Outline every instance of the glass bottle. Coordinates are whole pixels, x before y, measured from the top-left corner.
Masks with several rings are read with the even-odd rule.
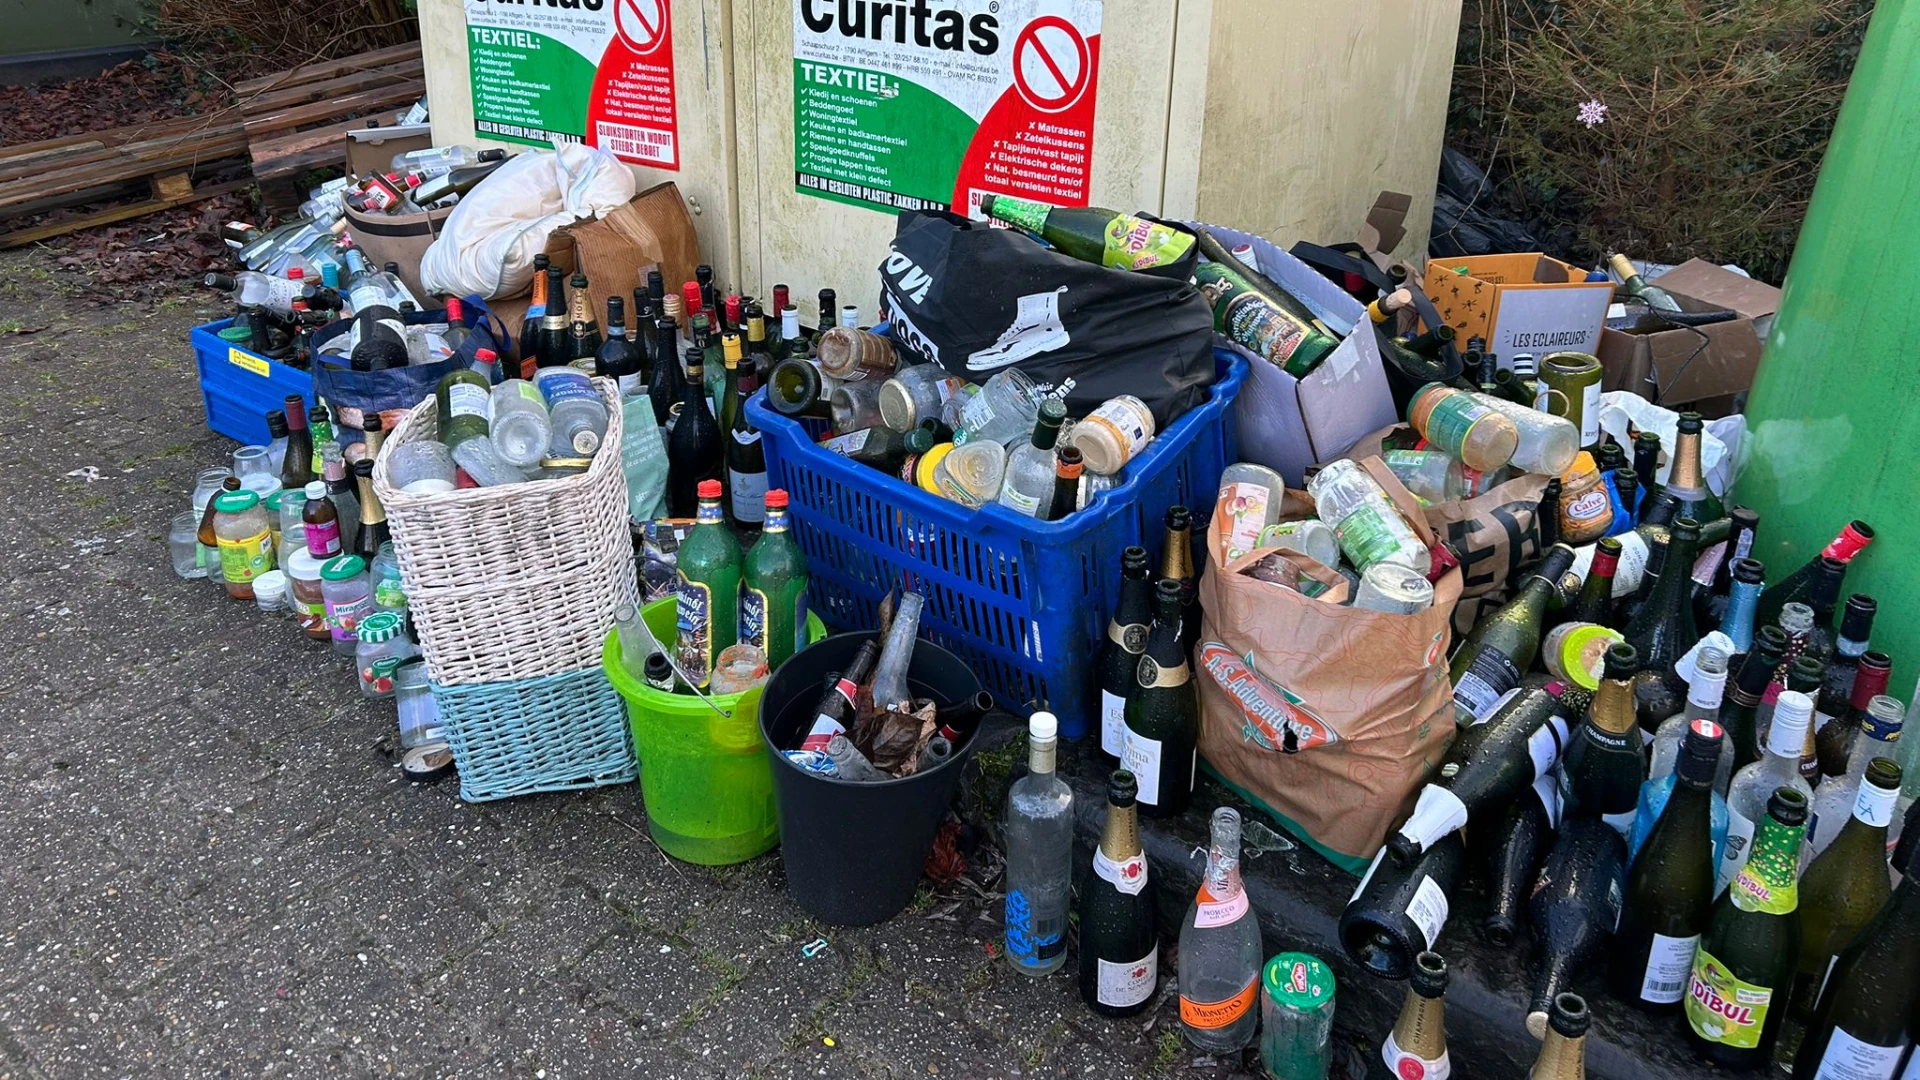
[[[699,481],[697,523],[679,547],[677,559],[677,645],[675,653],[678,668],[692,688],[705,689],[709,684],[718,656],[737,641],[741,555],[738,544],[721,511],[722,486],[716,478]]]
[[[306,550],[316,558],[326,560],[341,554],[343,550],[338,511],[330,499],[324,482],[316,480],[306,485],[303,494],[305,500],[301,516],[304,527],[304,539]]]
[[[764,521],[760,537],[748,550],[744,559],[739,638],[741,642],[760,648],[766,655],[768,671],[774,671],[807,643],[807,592],[810,579],[806,557],[792,538],[789,521],[789,494],[784,489],[772,489],[764,495]]]
[[[1638,727],[1631,680],[1639,670],[1638,654],[1630,645],[1614,644],[1605,653],[1603,678],[1589,707],[1587,721],[1573,733],[1561,770],[1561,789],[1567,817],[1585,814],[1602,817],[1625,837],[1632,827],[1640,787],[1645,778],[1642,735]]]
[[[1767,797],[1765,817],[1753,842],[1752,854],[1717,903],[1693,960],[1685,1006],[1690,1043],[1702,1058],[1731,1069],[1755,1068],[1769,1061],[1786,1015],[1801,942],[1796,869],[1807,809],[1804,789],[1779,788]]]
[[[1255,1004],[1264,952],[1257,918],[1242,885],[1240,872],[1241,820],[1237,811],[1223,806],[1213,812],[1207,870],[1193,903],[1189,906],[1179,934],[1179,1010],[1186,1037],[1196,1048],[1222,1054],[1251,1046],[1259,1019]]]
[[[831,397],[838,385],[837,381],[826,378],[815,363],[801,356],[791,356],[773,366],[768,391],[768,405],[785,416],[824,419],[831,417]]]
[[[1560,544],[1549,551],[1522,580],[1518,594],[1498,610],[1480,620],[1452,657],[1449,668],[1453,684],[1452,699],[1455,721],[1464,728],[1488,717],[1505,694],[1519,686],[1522,673],[1531,668],[1538,655],[1542,623],[1550,601],[1556,596],[1560,580],[1571,567],[1574,557],[1572,549]]]
[[[1197,762],[1198,702],[1188,662],[1188,653],[1181,645],[1181,588],[1177,581],[1164,577],[1156,585],[1153,621],[1145,651],[1136,667],[1135,686],[1125,705],[1126,742],[1123,763],[1138,781],[1141,812],[1152,817],[1170,817],[1183,812],[1190,801]]]
[[[1168,508],[1164,520],[1163,553],[1160,574],[1161,579],[1176,581],[1180,588],[1180,623],[1179,638],[1183,655],[1190,655],[1199,637],[1201,626],[1201,614],[1197,593],[1199,576],[1194,564],[1192,553],[1193,517],[1189,507],[1178,505]]]
[[[1561,993],[1550,1004],[1546,1034],[1539,1057],[1529,1071],[1527,1080],[1585,1080],[1585,1038],[1591,1021],[1584,998],[1572,993]]]
[[[1896,810],[1902,776],[1898,765],[1879,757],[1865,771],[1844,826],[1802,873],[1800,917],[1803,935],[1793,1000],[1794,1016],[1803,1024],[1809,1019],[1838,957],[1885,904],[1892,891],[1886,864],[1888,832]]]
[[[1662,442],[1658,432],[1642,431],[1635,436],[1633,443],[1633,468],[1641,483],[1639,505],[1636,509],[1636,518],[1652,497],[1663,489],[1659,478],[1662,453]]]
[[[625,315],[625,302],[621,296],[610,296],[607,301],[607,324],[605,340],[596,354],[596,372],[598,376],[614,379],[618,384],[623,398],[646,392],[647,386],[643,374],[639,351],[628,338]]]
[[[823,335],[819,344],[818,361],[824,374],[847,382],[874,381],[876,386],[892,376],[898,365],[898,356],[890,339],[865,330],[839,325]]]
[[[1445,961],[1438,953],[1427,951],[1416,956],[1409,982],[1409,989],[1395,1024],[1383,1040],[1379,1057],[1370,1064],[1364,1080],[1406,1080],[1410,1077],[1443,1079],[1451,1075],[1451,1065],[1446,1042],[1444,1016],[1444,996],[1450,978]]]
[[[1871,627],[1877,611],[1877,603],[1873,597],[1858,593],[1848,598],[1816,704],[1816,727],[1824,732],[1829,721],[1844,714],[1852,703],[1854,682],[1869,651]],[[1841,747],[1831,746],[1822,749],[1822,772],[1828,775],[1838,771],[1843,754],[1836,757],[1828,756]],[[1885,653],[1875,653],[1880,657],[1890,660]],[[1885,693],[1883,685],[1876,693]]]
[[[910,457],[925,453],[935,445],[933,434],[926,428],[916,428],[903,434],[885,426],[876,426],[832,436],[820,442],[821,447],[885,472],[897,473]]]
[[[303,488],[317,476],[312,464],[314,450],[304,399],[298,395],[288,395],[283,406],[287,427],[287,445],[280,473],[281,487],[289,489]]]
[[[1799,770],[1800,754],[1812,712],[1812,701],[1803,694],[1785,690],[1778,699],[1765,757],[1738,770],[1728,793],[1729,833],[1717,875],[1717,888],[1726,889],[1754,853],[1756,827],[1764,818],[1769,799],[1782,787],[1795,793],[1800,803],[1792,852],[1797,860],[1812,792]]]
[[[1556,779],[1550,777],[1532,786],[1531,792],[1513,800],[1493,818],[1484,848],[1491,853],[1487,872],[1489,897],[1488,912],[1481,925],[1486,940],[1500,950],[1510,948],[1517,938],[1517,930],[1524,918],[1526,901],[1536,881],[1538,870],[1551,843],[1559,820],[1560,798]]]
[[[1421,789],[1414,810],[1386,842],[1390,855],[1400,864],[1411,864],[1434,841],[1465,826],[1470,818],[1487,814],[1524,795],[1528,787],[1548,777],[1569,739],[1569,730],[1557,684],[1524,686],[1504,699],[1486,720],[1461,731],[1448,748],[1433,779]]]
[[[1626,863],[1626,844],[1619,831],[1601,819],[1590,816],[1570,816],[1564,820],[1528,900],[1528,917],[1533,930],[1535,975],[1526,1024],[1531,1035],[1545,1037],[1553,998],[1598,964],[1620,922]]]
[[[1731,582],[1719,629],[1732,640],[1737,651],[1744,652],[1751,648],[1752,644],[1757,603],[1764,584],[1764,566],[1759,561],[1749,558],[1736,559],[1731,574]]]
[[[873,427],[885,426],[879,403],[881,384],[869,381],[846,381],[838,384],[832,392],[829,407],[833,430],[841,433]]]
[[[1519,443],[1519,436],[1512,420],[1477,395],[1432,382],[1419,390],[1410,402],[1408,419],[1423,438],[1473,469],[1488,472],[1504,467],[1511,461]]]
[[[1835,841],[1854,807],[1871,762],[1879,759],[1896,760],[1904,719],[1904,708],[1898,700],[1882,694],[1872,697],[1857,728],[1856,737],[1849,748],[1844,771],[1821,780],[1813,795],[1809,817],[1806,846],[1809,859],[1816,857]]]
[[[1029,772],[1010,786],[1006,809],[1006,889],[1005,908],[1006,948],[1009,961],[1018,972],[1038,976],[1051,974],[1065,965],[1067,950],[1066,933],[1070,900],[1074,827],[1072,790],[1055,773],[1058,726],[1053,714],[1037,710],[1028,721]]]
[[[1693,721],[1703,718],[1718,723],[1728,677],[1728,655],[1718,649],[1708,646],[1700,649],[1695,658],[1696,676],[1689,685],[1686,709],[1661,722],[1654,739],[1649,776],[1650,781],[1659,781],[1672,774],[1677,765],[1681,743]],[[1730,785],[1733,769],[1733,749],[1729,741],[1721,740],[1722,761],[1716,773],[1713,787],[1724,793]]]
[[[1054,457],[1054,482],[1051,498],[1041,507],[1040,520],[1055,521],[1068,517],[1077,508],[1084,465],[1081,453],[1075,446],[1057,447]]]
[[[1664,489],[1665,493],[1681,502],[1680,515],[1700,523],[1716,520],[1726,515],[1722,502],[1708,487],[1702,467],[1701,448],[1703,421],[1700,413],[1682,412],[1678,421],[1674,457]]]
[[[538,354],[541,330],[548,303],[548,275],[549,257],[543,252],[534,255],[530,303],[525,313],[517,341],[517,357],[524,362],[534,360]]]
[[[1154,898],[1148,865],[1139,837],[1137,814],[1137,783],[1130,773],[1119,769],[1109,776],[1106,823],[1082,889],[1078,911],[1079,984],[1082,999],[1093,1012],[1110,1018],[1136,1015],[1149,1005],[1158,986],[1158,951]]]
[[[568,308],[568,346],[569,360],[595,359],[603,342],[600,329],[592,311],[587,277],[581,273],[575,273],[569,283],[572,292]]]
[[[908,592],[901,595],[895,607],[893,619],[888,628],[875,671],[871,688],[871,697],[876,710],[908,711],[911,707],[911,695],[907,677],[926,598],[918,593]]]
[[[689,350],[687,357],[687,378],[682,385],[682,406],[668,442],[670,468],[668,481],[669,513],[676,518],[690,516],[696,512],[697,494],[708,480],[718,488],[725,469],[725,451],[721,429],[709,407],[704,385],[702,360],[697,352]]]
[[[1766,627],[1754,635],[1753,643],[1723,699],[1721,721],[1735,750],[1734,767],[1736,772],[1762,756],[1763,746],[1759,737],[1758,712],[1773,676],[1782,661],[1786,643],[1785,635],[1776,627]]]
[[[1150,220],[1099,207],[1056,207],[1045,203],[1000,195],[987,195],[982,200],[981,211],[986,217],[1019,227],[1038,236],[1065,255],[1111,268],[1138,270],[1167,265],[1183,259],[1194,245],[1195,235]]]
[[[1712,823],[1713,787],[1724,741],[1722,729],[1710,719],[1692,720],[1681,751],[1672,794],[1631,866],[1609,969],[1609,985],[1615,996],[1649,1012],[1678,1012],[1684,998],[1694,951],[1711,913],[1715,894],[1715,853]]]
[[[733,519],[748,529],[760,527],[765,518],[765,503],[769,480],[761,433],[748,418],[745,403],[759,388],[756,368],[737,356],[728,358],[728,364],[736,367],[731,388],[731,418],[725,450],[728,488]],[[737,355],[739,342],[736,336],[731,347]]]
[[[843,734],[856,718],[856,701],[860,687],[873,671],[880,654],[880,645],[870,639],[861,645],[852,663],[829,685],[816,708],[816,716],[796,748],[788,753],[821,753],[834,736]]]
[[[1051,396],[1043,401],[1028,445],[1020,447],[1011,453],[997,501],[1012,510],[1029,517],[1043,517],[1042,509],[1050,509],[1054,484],[1054,450],[1066,412],[1064,404]]]
[[[1622,546],[1618,538],[1609,537],[1598,540],[1580,591],[1573,602],[1562,613],[1561,623],[1585,622],[1604,626],[1610,623],[1613,604],[1612,593]]]
[[[1706,628],[1720,626],[1724,619],[1732,588],[1732,568],[1736,561],[1750,557],[1757,529],[1758,514],[1745,506],[1735,506],[1728,512],[1729,532],[1727,540],[1709,549],[1704,558],[1712,559],[1713,571],[1709,583],[1702,585],[1696,580],[1693,599],[1696,626]]]
[[[1699,535],[1697,522],[1690,518],[1681,518],[1673,526],[1663,569],[1647,601],[1623,630],[1625,641],[1636,649],[1640,656],[1643,678],[1665,678],[1671,675],[1675,662],[1699,640],[1700,634],[1694,627],[1690,598],[1692,582],[1690,571],[1696,558]]]
[[[1820,553],[1792,573],[1767,588],[1761,595],[1756,612],[1756,625],[1762,625],[1777,622],[1785,604],[1796,601],[1804,602],[1810,597],[1820,559],[1832,558],[1848,564],[1873,541],[1874,529],[1864,521],[1853,520]]]
[[[1412,866],[1402,865],[1382,848],[1350,898],[1337,926],[1345,953],[1375,976],[1392,979],[1408,978],[1418,953],[1435,948],[1452,909],[1448,899],[1460,879],[1466,854],[1460,832],[1447,834],[1431,845]]]
[[[372,483],[373,460],[363,460],[355,463],[352,468],[355,477],[361,505],[360,519],[353,547],[353,553],[370,562],[377,556],[381,548],[391,540],[391,530]]]
[[[1118,761],[1124,756],[1126,701],[1135,688],[1140,655],[1144,655],[1152,617],[1153,593],[1148,555],[1144,548],[1134,544],[1123,550],[1121,562],[1121,585],[1095,672],[1101,695],[1100,750],[1109,758]]]
[[[1628,256],[1623,253],[1615,253],[1610,256],[1610,266],[1623,282],[1617,292],[1641,301],[1654,310],[1675,313],[1679,313],[1684,310],[1668,291],[1646,281],[1634,267]]]
[[[746,324],[745,352],[742,362],[750,369],[756,383],[764,380],[769,374],[774,361],[768,341],[764,310],[758,302],[751,302],[744,305]]]
[[[1580,429],[1569,420],[1491,394],[1480,393],[1469,396],[1507,418],[1516,429],[1517,445],[1509,459],[1513,467],[1525,472],[1559,476],[1571,466],[1580,448]]]
[[[926,419],[936,419],[942,417],[947,403],[965,382],[950,375],[936,362],[901,368],[881,386],[877,405],[885,423],[896,430],[908,431]]]
[[[561,267],[550,265],[546,271],[547,285],[547,297],[537,337],[536,367],[540,368],[564,366],[570,363],[569,314],[565,275]]]

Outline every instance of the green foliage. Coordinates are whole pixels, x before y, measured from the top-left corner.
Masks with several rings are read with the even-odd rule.
[[[1665,263],[1697,256],[1740,263],[1756,275],[1776,281],[1783,275],[1871,9],[1871,0],[1585,0],[1579,4],[1531,0],[1467,0],[1456,63],[1449,140],[1500,182],[1505,208],[1585,262],[1613,249]],[[1580,106],[1591,100],[1606,105],[1605,121],[1590,126],[1580,120]]]

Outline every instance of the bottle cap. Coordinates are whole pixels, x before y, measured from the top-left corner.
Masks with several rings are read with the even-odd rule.
[[[489,349],[482,348],[476,350],[476,360],[482,363],[491,364],[496,363],[497,359],[497,353]]]
[[[391,640],[397,636],[400,630],[400,617],[392,612],[378,612],[364,617],[358,624],[357,631],[358,640],[367,643],[379,643]]]
[[[237,491],[223,492],[214,499],[215,510],[223,513],[242,513],[255,507],[259,502],[258,494],[250,490],[243,489]]]
[[[334,558],[322,565],[321,574],[323,580],[336,582],[349,580],[364,573],[366,568],[365,560],[356,555],[342,555]]]
[[[1693,721],[1684,736],[1678,770],[1680,774],[1697,783],[1710,783],[1714,780],[1724,741],[1724,729],[1716,722],[1702,718]]]
[[[1064,422],[1066,415],[1066,406],[1059,398],[1047,397],[1041,403],[1039,409],[1039,419],[1041,423],[1047,423],[1057,426]]]
[[[1804,738],[1813,710],[1813,700],[1800,691],[1786,690],[1779,694],[1769,735],[1769,749],[1776,755],[1798,757],[1804,745]]]
[[[1321,959],[1301,951],[1277,954],[1267,962],[1262,976],[1266,994],[1277,1006],[1292,1013],[1315,1013],[1332,1007],[1336,991],[1334,974]]]
[[[1045,741],[1056,740],[1058,733],[1058,721],[1054,714],[1044,711],[1037,711],[1031,715],[1029,722],[1029,737],[1034,740]]]
[[[701,500],[718,500],[722,497],[723,491],[721,482],[716,479],[700,481],[697,486],[697,497]]]
[[[305,485],[304,492],[307,499],[320,499],[328,496],[327,487],[324,481],[314,480]]]
[[[790,500],[789,493],[783,489],[775,488],[769,490],[765,496],[765,506],[769,509],[783,509],[788,507]]]

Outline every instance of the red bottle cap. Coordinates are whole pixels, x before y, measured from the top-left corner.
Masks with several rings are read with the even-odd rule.
[[[478,488],[480,485],[462,468],[456,466],[455,475],[455,483],[456,489]]]
[[[742,297],[737,293],[728,295],[725,300],[727,321],[735,326],[741,323],[741,317]]]
[[[781,284],[776,284],[773,289],[773,308],[776,312],[782,311],[789,306],[790,294],[788,286]]]
[[[287,278],[290,280],[299,281],[304,279],[304,268],[298,265],[287,268]]]
[[[490,364],[497,362],[497,353],[492,350],[482,348],[476,350],[476,359],[480,362]]]
[[[459,298],[449,296],[445,301],[445,311],[449,322],[459,322],[463,317],[463,310]]]
[[[702,500],[719,500],[722,496],[722,485],[719,480],[712,479],[699,482],[697,489],[697,497]]]
[[[1870,544],[1874,537],[1874,530],[1864,522],[1857,520],[1849,523],[1822,554],[1848,563]]]
[[[765,506],[769,509],[783,509],[789,506],[789,494],[783,489],[771,489],[765,495]]]
[[[702,303],[703,295],[698,282],[688,281],[683,284],[682,295],[685,302],[686,312],[689,317],[702,312]]]

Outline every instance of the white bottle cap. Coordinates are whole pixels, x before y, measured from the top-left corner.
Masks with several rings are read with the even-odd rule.
[[[1769,735],[1769,750],[1776,755],[1798,758],[1804,746],[1805,736],[1813,710],[1813,702],[1806,694],[1795,691],[1782,691],[1777,698],[1773,720]]]
[[[317,499],[325,497],[328,491],[325,481],[315,480],[308,483],[304,489],[305,496],[309,499]]]
[[[1029,735],[1031,739],[1049,741],[1057,739],[1058,723],[1056,716],[1049,712],[1037,711],[1031,715],[1029,723]]]

